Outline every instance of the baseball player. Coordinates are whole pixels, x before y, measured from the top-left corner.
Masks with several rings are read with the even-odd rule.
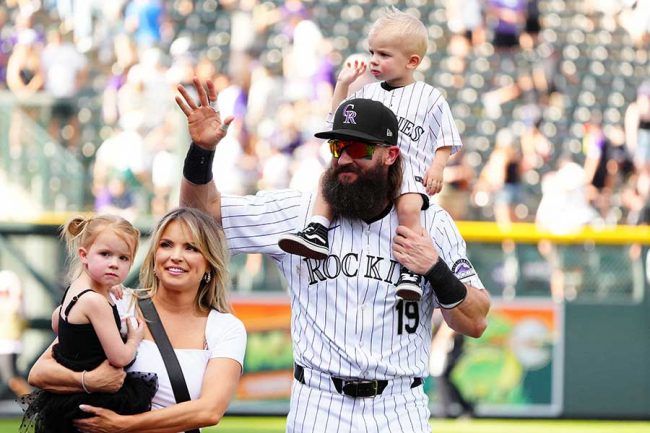
[[[438,194],[442,187],[443,170],[450,156],[461,148],[462,143],[447,102],[437,89],[423,82],[415,81],[413,74],[426,53],[428,33],[423,23],[414,16],[389,7],[384,16],[380,17],[370,29],[368,41],[371,55],[370,72],[381,81],[367,84],[353,94],[351,98],[368,98],[381,102],[392,110],[398,118],[399,134],[398,144],[404,159],[404,174],[401,194],[397,201],[397,211],[400,224],[404,225],[417,232],[421,230],[420,211],[429,207],[428,195]],[[280,236],[278,245],[286,252],[316,259],[326,259],[329,253],[327,230],[333,217],[331,209],[320,194],[316,198],[313,214],[304,230]],[[365,73],[367,65],[360,60],[345,66],[338,77],[333,97],[332,112],[336,109],[347,95],[351,84]],[[406,300],[420,300],[422,293],[422,277],[402,266],[397,284],[397,295]],[[349,123],[355,118],[348,118]]]
[[[291,307],[291,327],[295,365],[287,432],[430,432],[428,400],[421,383],[427,371],[431,338],[431,317],[435,308],[442,308],[443,317],[452,329],[477,338],[484,331],[490,303],[488,295],[466,255],[465,243],[447,212],[433,204],[421,214],[422,232],[416,232],[399,224],[393,201],[400,189],[402,167],[399,148],[393,143],[398,131],[398,121],[392,111],[379,102],[366,99],[350,100],[354,107],[340,106],[334,117],[333,130],[316,134],[329,140],[332,159],[323,179],[323,195],[337,215],[327,233],[333,253],[324,261],[284,253],[277,245],[277,237],[306,222],[312,210],[315,195],[291,190],[263,191],[253,196],[232,196],[219,193],[212,178],[212,161],[215,147],[225,135],[232,116],[223,120],[209,105],[218,98],[214,85],[208,81],[207,90],[195,79],[199,101],[195,101],[182,85],[175,100],[187,117],[192,142],[185,159],[181,189],[181,205],[197,207],[212,214],[222,224],[232,253],[263,253],[273,258],[288,282]],[[395,297],[395,283],[398,277],[398,261],[426,278],[423,302],[406,301]],[[352,115],[356,122],[345,122]]]

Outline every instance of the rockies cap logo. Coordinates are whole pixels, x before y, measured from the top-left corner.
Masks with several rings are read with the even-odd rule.
[[[356,124],[355,118],[358,114],[356,112],[351,110],[354,108],[354,104],[347,104],[343,110],[343,114],[345,118],[343,122],[345,124]]]

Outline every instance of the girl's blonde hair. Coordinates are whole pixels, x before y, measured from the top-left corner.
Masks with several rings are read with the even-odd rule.
[[[69,220],[63,227],[61,231],[61,236],[65,241],[68,253],[69,261],[69,269],[67,277],[70,282],[76,279],[81,275],[83,268],[78,252],[79,248],[89,249],[99,235],[105,230],[111,230],[129,246],[132,262],[138,247],[140,232],[128,220],[116,215],[105,214],[88,217],[76,216]]]
[[[178,208],[167,213],[159,222],[152,235],[150,246],[142,265],[140,272],[140,281],[141,289],[137,291],[138,298],[154,297],[159,287],[159,281],[155,274],[155,255],[160,243],[162,235],[171,222],[180,221],[190,233],[196,246],[208,263],[209,282],[202,279],[195,298],[197,308],[203,311],[213,309],[222,312],[231,312],[228,296],[228,287],[230,283],[230,276],[228,268],[229,256],[222,228],[217,223],[214,219],[203,212],[193,208]]]
[[[369,31],[369,39],[381,32],[389,33],[396,38],[396,43],[399,43],[403,48],[403,52],[407,54],[416,54],[422,59],[426,55],[428,47],[428,31],[424,24],[416,17],[408,13],[401,11],[393,6],[385,7],[382,15],[374,22]]]

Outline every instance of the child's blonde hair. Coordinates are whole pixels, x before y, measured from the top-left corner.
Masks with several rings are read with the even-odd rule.
[[[61,236],[66,243],[69,259],[69,265],[68,280],[71,281],[79,277],[81,274],[83,267],[78,254],[78,249],[82,247],[88,249],[94,242],[101,232],[105,230],[110,229],[129,246],[132,261],[138,248],[140,233],[129,221],[119,216],[107,214],[88,217],[79,216],[74,217],[65,224],[62,230]]]
[[[385,7],[382,15],[372,25],[369,32],[369,38],[380,32],[390,32],[397,38],[405,53],[418,55],[422,59],[426,54],[428,47],[428,31],[424,24],[416,17],[408,13],[401,11],[393,6]]]

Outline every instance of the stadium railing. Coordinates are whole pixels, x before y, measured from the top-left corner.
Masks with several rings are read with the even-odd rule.
[[[79,158],[52,138],[45,128],[54,99],[45,94],[32,95],[28,98],[18,98],[8,91],[0,91],[0,171],[4,172],[6,180],[24,191],[36,211],[63,211],[67,209],[83,209],[85,176],[86,170]],[[14,130],[20,126],[20,131]]]

